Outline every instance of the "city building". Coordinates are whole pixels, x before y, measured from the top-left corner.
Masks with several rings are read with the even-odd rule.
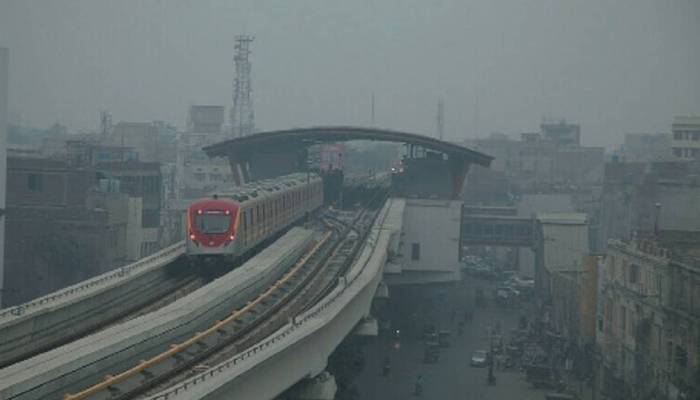
[[[599,291],[600,305],[597,328],[597,343],[599,347],[599,392],[611,399],[647,398],[668,399],[697,398],[700,392],[700,259],[691,257],[685,253],[661,247],[655,239],[638,239],[628,241],[612,240],[608,242],[606,261]]]
[[[6,237],[5,272],[5,305],[20,303],[104,272],[124,262],[126,255],[123,246],[126,226],[123,214],[126,199],[116,193],[111,194],[101,193],[97,171],[91,168],[73,167],[64,160],[13,157],[8,159],[7,180],[7,200],[6,219],[7,231],[12,233]]]
[[[579,145],[580,126],[563,123],[542,123],[542,133],[522,133],[519,141],[502,134],[493,134],[485,139],[479,139],[466,143],[467,146],[495,157],[490,170],[504,173],[510,181],[512,194],[527,193],[538,193],[567,190],[579,191],[600,184],[602,179],[605,154],[603,147],[585,147]],[[486,174],[486,172],[477,168],[470,175]]]
[[[107,145],[101,144],[95,136],[78,139],[67,140],[64,144],[66,156],[72,165],[80,166],[89,165],[93,166],[99,163],[110,162],[131,161],[139,159],[139,154],[133,147],[124,147],[113,145]]]
[[[554,156],[554,183],[562,185],[571,185],[577,189],[582,188],[587,188],[592,186],[601,184],[603,175],[605,156],[604,148],[600,147],[577,147],[570,146],[558,148]]]
[[[140,217],[142,232],[139,248],[139,259],[157,251],[161,246],[161,214],[163,202],[162,193],[162,177],[160,164],[155,162],[132,161],[99,163],[94,167],[105,178],[118,180],[120,184],[120,191],[127,194],[133,198],[140,198],[141,210]],[[134,207],[138,206],[139,201],[132,201]],[[132,236],[132,240],[137,240]]]
[[[684,160],[697,160],[700,156],[700,117],[690,117],[678,116],[674,118],[672,125],[672,141],[671,145],[674,156]]]
[[[182,186],[180,187],[181,198],[188,199],[194,199],[206,196],[222,188],[234,186],[233,175],[231,171],[230,165],[227,160],[221,158],[209,159],[202,151],[195,153],[190,153],[183,172],[183,175],[180,181]]]
[[[550,120],[543,120],[540,126],[544,138],[552,142],[558,147],[565,147],[569,146],[574,147],[580,147],[580,125],[567,123],[565,119],[556,121]]]
[[[5,241],[6,178],[7,162],[6,158],[7,140],[7,104],[8,100],[7,96],[8,90],[8,49],[0,47],[0,171],[4,171],[0,175],[0,308],[4,306],[4,287],[5,289],[4,276],[5,265],[4,263]]]
[[[138,159],[147,162],[155,162],[160,160],[161,145],[159,139],[159,130],[156,124],[148,122],[119,122],[113,127],[112,131],[108,136],[101,139],[101,145],[113,146],[124,149],[130,148],[138,153]],[[128,160],[126,151],[121,160],[124,161]]]
[[[446,283],[460,281],[460,273],[459,246],[454,245],[459,242],[462,214],[462,202],[456,201],[413,198],[405,200],[404,205],[400,210],[403,215],[402,230],[399,247],[400,254],[393,254],[389,256],[391,260],[385,271],[384,280],[390,286],[410,285],[420,283]]]
[[[588,229],[586,215],[581,213],[536,213],[536,219],[541,228],[542,235],[541,242],[543,260],[541,264],[536,266],[535,275],[536,291],[544,302],[553,302],[553,277],[555,273],[579,273],[583,271],[582,261],[584,256],[589,255]]]
[[[576,209],[571,194],[567,193],[548,193],[536,194],[524,194],[518,200],[516,207],[518,216],[526,218],[533,218],[539,213],[575,213]],[[520,247],[516,249],[518,256],[518,269],[521,276],[535,277],[535,255],[532,248]]]
[[[224,116],[225,112],[224,106],[218,105],[191,105],[189,111],[188,126],[188,131],[197,134],[210,134],[215,135],[223,133]]]
[[[671,135],[664,133],[653,134],[647,133],[626,133],[624,143],[621,149],[620,154],[621,159],[618,161],[631,162],[670,161],[672,156],[671,145]]]
[[[598,277],[599,257],[587,255],[582,257],[580,267],[572,270],[554,272],[550,274],[552,298],[557,300],[552,302],[549,327],[559,334],[569,342],[581,350],[595,343],[596,337],[597,283]],[[589,360],[584,361],[579,357],[580,364],[574,367],[579,370],[583,369],[590,370]]]
[[[608,239],[616,239],[631,240],[636,233],[658,231],[660,240],[671,242],[698,242],[700,238],[700,208],[697,203],[700,196],[700,162],[677,161],[675,162],[629,163],[614,162],[606,164],[601,201],[601,227],[598,248],[604,248]]]

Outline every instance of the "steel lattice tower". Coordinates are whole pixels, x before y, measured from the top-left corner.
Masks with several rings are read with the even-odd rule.
[[[230,116],[233,136],[238,137],[250,135],[254,132],[254,113],[251,95],[252,90],[251,83],[251,65],[249,60],[250,50],[250,45],[254,38],[247,35],[237,35],[235,38],[235,53],[234,57],[235,71],[233,99],[233,106]]]

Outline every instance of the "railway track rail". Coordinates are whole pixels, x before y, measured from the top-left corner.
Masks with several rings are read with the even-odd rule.
[[[103,381],[79,392],[65,395],[64,400],[95,399],[125,400],[144,397],[169,387],[255,344],[271,334],[320,299],[334,287],[343,271],[351,264],[377,214],[376,210],[363,209],[350,223],[338,219],[322,218],[327,230],[309,252],[304,256],[276,282],[260,293],[243,307],[232,311],[228,317],[213,322],[211,327],[201,332],[195,332],[189,340],[172,344],[169,349],[118,374],[105,377]],[[372,199],[370,207],[379,203],[383,195]]]

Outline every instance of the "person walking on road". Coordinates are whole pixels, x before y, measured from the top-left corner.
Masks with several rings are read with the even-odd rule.
[[[384,360],[382,371],[382,375],[385,377],[389,375],[391,366],[390,361],[390,359],[387,355]]]
[[[421,396],[423,392],[423,379],[422,375],[418,375],[416,382],[415,381],[414,394],[416,396]]]

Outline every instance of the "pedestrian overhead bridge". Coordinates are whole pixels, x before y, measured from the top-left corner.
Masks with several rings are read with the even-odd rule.
[[[516,216],[516,210],[511,207],[481,207],[464,205],[462,211],[462,221],[461,242],[463,246],[476,245],[515,247],[525,247],[536,248],[538,241],[540,228],[535,218],[520,217]]]

